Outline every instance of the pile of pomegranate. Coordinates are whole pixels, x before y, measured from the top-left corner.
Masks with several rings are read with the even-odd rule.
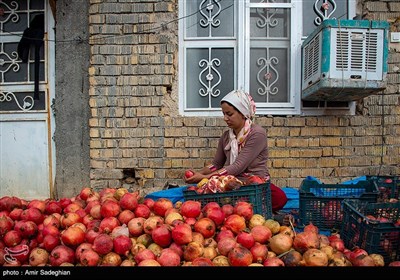
[[[266,218],[253,212],[252,205],[244,201],[221,206],[215,202],[210,202],[202,207],[199,201],[189,200],[173,204],[168,198],[160,198],[155,201],[149,198],[144,198],[137,192],[132,193],[124,188],[115,189],[107,188],[97,192],[86,186],[77,196],[70,198],[35,200],[28,201],[14,196],[7,196],[0,198],[0,266],[207,266],[398,266],[400,261],[385,264],[382,256],[378,254],[370,254],[360,248],[345,248],[343,241],[339,235],[322,235],[314,224],[308,224],[303,231],[298,233],[289,225],[282,225],[275,220]]]

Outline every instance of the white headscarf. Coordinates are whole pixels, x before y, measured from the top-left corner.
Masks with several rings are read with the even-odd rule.
[[[246,119],[244,127],[241,130],[238,135],[234,135],[233,129],[229,129],[229,134],[230,140],[228,144],[225,148],[225,150],[231,150],[230,155],[230,165],[236,160],[239,152],[239,145],[243,143],[250,131],[251,125],[253,121],[255,115],[256,107],[253,99],[250,94],[245,92],[241,90],[233,90],[224,97],[221,101],[221,103],[225,101],[235,107],[238,111],[244,115]]]

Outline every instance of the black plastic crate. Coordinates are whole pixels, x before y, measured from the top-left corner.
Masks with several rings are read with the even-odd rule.
[[[299,189],[299,222],[297,226],[300,228],[312,223],[322,230],[340,230],[343,216],[342,203],[344,199],[348,199],[355,198],[364,201],[373,202],[377,202],[379,191],[375,181],[369,180],[360,181],[354,184],[326,184],[320,183],[314,180],[308,180],[303,180]]]
[[[221,206],[225,204],[229,204],[234,205],[239,201],[244,201],[248,202],[252,204],[254,213],[263,215],[266,218],[272,218],[272,208],[271,197],[270,182],[259,184],[255,184],[243,186],[236,190],[229,191],[210,194],[199,194],[192,190],[184,190],[183,192],[184,200],[193,200],[201,202],[202,207],[211,202],[217,202]]]
[[[364,249],[370,254],[374,253],[383,255],[386,265],[391,262],[400,260],[400,203],[371,203],[363,201],[346,199],[343,204],[343,221],[340,235],[344,242],[346,248],[351,249],[358,247]],[[386,223],[375,219],[387,219]]]
[[[379,190],[378,202],[387,202],[392,198],[396,199],[400,199],[400,177],[398,176],[372,176],[368,175],[367,177],[366,175],[367,180],[372,180],[376,182]]]

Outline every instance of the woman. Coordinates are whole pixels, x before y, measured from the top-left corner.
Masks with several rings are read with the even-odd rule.
[[[267,138],[266,131],[260,125],[253,123],[256,107],[252,97],[246,92],[239,90],[234,90],[227,94],[221,101],[221,107],[225,121],[229,129],[223,133],[219,140],[217,151],[211,164],[196,172],[192,170],[184,172],[192,176],[184,176],[185,183],[191,184],[198,183],[204,178],[209,178],[214,175],[233,175],[239,179],[244,180],[251,175],[255,175],[269,180],[270,176],[267,166],[268,155]],[[271,191],[272,209],[275,212],[283,208],[287,201],[286,194],[278,187],[271,183],[270,186]]]

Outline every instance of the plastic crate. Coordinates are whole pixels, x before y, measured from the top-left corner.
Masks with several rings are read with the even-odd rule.
[[[400,177],[398,176],[366,176],[367,180],[372,180],[376,182],[379,190],[378,202],[387,202],[391,198],[400,199]]]
[[[363,201],[373,202],[377,202],[379,192],[375,181],[369,180],[360,181],[354,184],[326,184],[320,183],[314,180],[308,180],[306,179],[302,181],[299,191],[299,222],[297,226],[301,228],[310,223],[312,223],[322,230],[340,230],[343,215],[342,210],[342,203],[344,199],[356,198]]]
[[[211,202],[217,202],[221,206],[225,204],[229,204],[234,205],[239,201],[245,201],[251,203],[253,206],[253,211],[254,213],[263,215],[266,218],[272,218],[272,208],[271,197],[270,182],[260,184],[255,184],[243,186],[236,190],[229,191],[211,194],[199,194],[192,190],[183,190],[184,200],[190,200],[201,201],[202,207]]]
[[[363,201],[346,199],[343,204],[343,221],[340,235],[345,244],[346,248],[352,249],[356,247],[362,248],[370,254],[374,253],[383,255],[386,264],[391,262],[400,260],[400,203],[370,203]],[[388,222],[380,222],[369,219],[368,214],[376,218],[385,218],[389,220]]]

